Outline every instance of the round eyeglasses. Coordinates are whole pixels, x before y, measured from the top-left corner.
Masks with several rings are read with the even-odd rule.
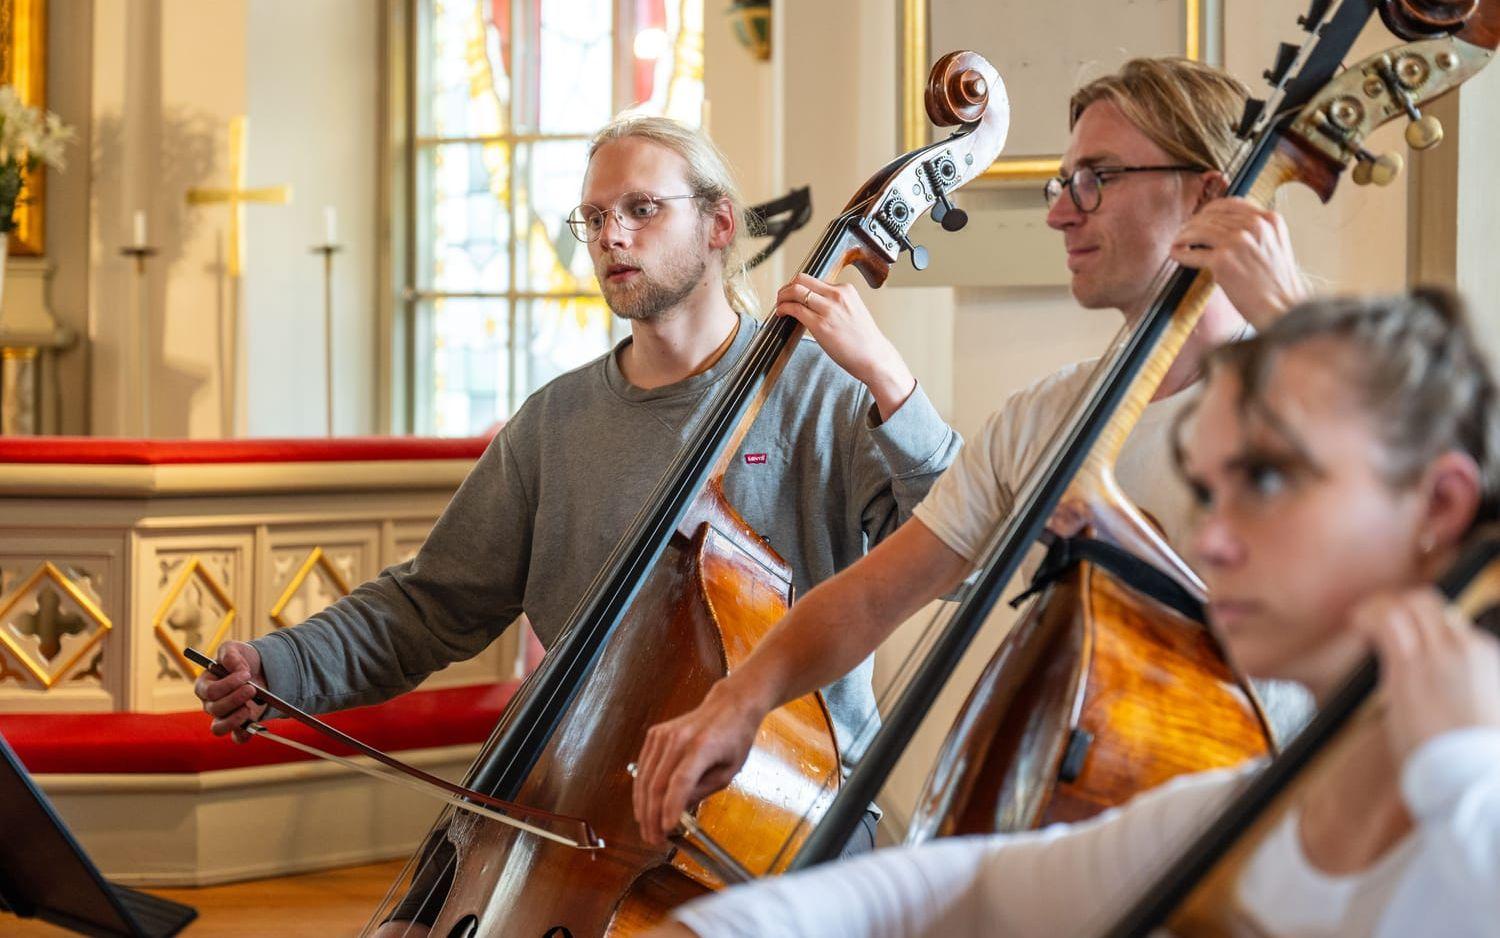
[[[1102,189],[1111,176],[1147,172],[1206,172],[1206,167],[1181,164],[1177,165],[1136,166],[1086,166],[1076,169],[1067,177],[1058,176],[1047,180],[1043,190],[1046,206],[1052,208],[1066,189],[1078,210],[1086,214],[1098,210],[1102,201]]]
[[[696,194],[658,196],[642,191],[633,191],[620,196],[609,210],[587,203],[576,206],[567,216],[567,223],[575,237],[584,244],[599,240],[608,217],[611,213],[622,227],[629,230],[638,230],[646,226],[660,211],[662,202],[674,200],[697,198]]]

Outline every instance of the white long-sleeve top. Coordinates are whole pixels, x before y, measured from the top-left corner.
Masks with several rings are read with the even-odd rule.
[[[1500,728],[1475,728],[1447,732],[1420,747],[1402,768],[1401,787],[1404,799],[1417,824],[1417,847],[1376,931],[1378,938],[1398,938],[1427,934],[1456,938],[1500,938]]]
[[[1251,766],[1181,777],[1089,822],[1014,835],[945,839],[913,848],[893,849],[797,875],[730,890],[682,908],[676,917],[703,938],[795,935],[834,938],[893,938],[897,936],[1091,936],[1113,923],[1256,770]],[[1419,826],[1369,869],[1353,876],[1330,877],[1316,871],[1302,854],[1293,812],[1250,862],[1238,888],[1237,904],[1261,933],[1280,936],[1411,935],[1500,936],[1500,730],[1472,729],[1447,734],[1424,745],[1403,768],[1402,791]]]

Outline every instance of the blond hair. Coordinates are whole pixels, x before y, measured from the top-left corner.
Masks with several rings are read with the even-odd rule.
[[[688,166],[687,180],[702,216],[711,216],[720,204],[727,201],[736,221],[735,235],[722,251],[725,298],[732,309],[747,315],[757,315],[758,302],[745,265],[739,253],[740,237],[748,223],[744,202],[725,156],[705,133],[673,119],[659,116],[621,115],[594,134],[588,149],[589,161],[604,144],[628,138],[643,139],[668,149],[682,158]]]
[[[1243,84],[1220,69],[1181,57],[1133,58],[1113,74],[1096,79],[1077,89],[1070,100],[1069,126],[1071,130],[1087,107],[1102,100],[1114,105],[1127,120],[1176,161],[1227,173],[1240,142],[1234,132],[1249,92]]]
[[[1252,408],[1274,426],[1281,424],[1262,399],[1268,376],[1281,352],[1313,340],[1332,339],[1348,350],[1342,373],[1382,439],[1387,459],[1384,473],[1393,486],[1411,485],[1442,452],[1459,451],[1468,454],[1480,469],[1481,501],[1476,523],[1500,519],[1500,399],[1491,367],[1475,336],[1462,303],[1452,291],[1422,286],[1407,296],[1372,298],[1319,298],[1299,305],[1257,336],[1219,349],[1210,359],[1210,370],[1228,370],[1240,380],[1242,407]]]

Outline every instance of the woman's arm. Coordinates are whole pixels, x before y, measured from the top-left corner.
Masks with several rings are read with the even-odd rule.
[[[1417,850],[1383,915],[1378,933],[1383,938],[1422,933],[1461,936],[1500,936],[1500,746],[1500,644],[1447,604],[1434,590],[1421,590],[1371,602],[1357,614],[1379,657],[1386,709],[1383,717],[1393,750],[1401,763],[1402,796],[1417,825]]]
[[[1218,771],[1181,778],[1088,822],[1021,834],[943,839],[916,847],[883,850],[852,860],[727,891],[684,907],[675,918],[700,938],[795,935],[817,938],[950,938],[1086,934],[1113,919],[1150,884],[1164,863],[1175,857],[1238,786],[1239,771]]]

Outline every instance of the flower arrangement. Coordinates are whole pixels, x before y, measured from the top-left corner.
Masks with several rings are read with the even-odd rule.
[[[0,235],[14,229],[14,213],[23,185],[23,173],[44,164],[60,170],[64,167],[63,148],[74,136],[74,131],[63,124],[56,114],[25,105],[12,86],[0,87]]]

